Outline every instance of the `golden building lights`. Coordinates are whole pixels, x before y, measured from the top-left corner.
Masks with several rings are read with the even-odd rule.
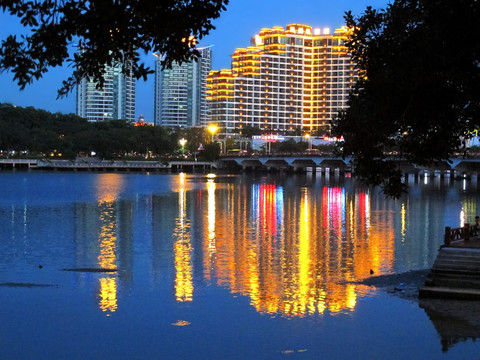
[[[253,39],[253,45],[246,48],[237,48],[232,57],[231,70],[211,71],[207,79],[211,110],[210,118],[230,132],[235,132],[245,125],[278,131],[283,131],[295,128],[310,131],[321,129],[327,130],[331,121],[338,111],[346,106],[348,92],[358,76],[344,44],[348,36],[348,28],[339,28],[331,35],[329,29],[312,29],[309,25],[291,24],[284,27],[263,28]],[[271,107],[267,114],[263,114],[258,106],[258,100],[268,93],[271,100]],[[241,114],[238,111],[240,102],[245,105]],[[287,97],[287,89],[291,89],[294,97]]]

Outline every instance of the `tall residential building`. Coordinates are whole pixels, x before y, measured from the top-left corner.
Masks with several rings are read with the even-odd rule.
[[[210,48],[199,48],[201,56],[198,60],[180,64],[174,62],[171,69],[162,69],[160,57],[156,62],[155,85],[155,99],[154,104],[155,110],[154,119],[155,125],[174,126],[188,127],[205,125],[208,120],[208,104],[206,98],[206,83],[207,77],[211,69],[211,52]]]
[[[349,91],[357,79],[357,70],[343,43],[347,38],[347,28],[339,28],[331,35],[329,29],[313,29],[309,25],[292,24],[282,27],[264,28],[254,39],[254,44],[247,48],[239,48],[234,52],[231,68],[210,72],[207,82],[207,91],[210,104],[210,121],[225,128],[226,132],[241,132],[244,127],[249,126],[266,130],[283,132],[299,130],[306,131],[328,131],[332,120],[339,109],[345,109]]]
[[[106,66],[105,76],[104,74],[105,81],[103,89],[96,89],[97,83],[83,78],[77,87],[76,114],[87,119],[89,121],[96,122],[117,119],[122,119],[131,122],[135,122],[135,78],[122,72],[122,68],[120,64],[119,66]]]

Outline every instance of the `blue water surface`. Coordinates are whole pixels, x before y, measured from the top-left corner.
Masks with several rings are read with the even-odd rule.
[[[445,336],[416,300],[392,296],[386,290],[359,284],[373,272],[378,276],[430,268],[442,241],[444,226],[456,227],[472,220],[477,213],[477,184],[434,179],[412,184],[409,194],[398,200],[385,198],[378,190],[361,187],[351,179],[305,175],[244,175],[0,172],[0,359],[408,359],[474,359],[480,356],[480,346],[471,338],[455,338],[445,352],[441,342]]]

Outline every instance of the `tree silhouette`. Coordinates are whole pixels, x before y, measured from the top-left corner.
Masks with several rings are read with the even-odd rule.
[[[370,6],[358,19],[350,13],[346,14],[347,26],[353,30],[347,45],[358,67],[360,79],[351,93],[348,109],[340,114],[333,132],[344,137],[343,154],[355,156],[355,173],[369,184],[382,185],[387,194],[399,197],[406,188],[401,179],[401,174],[395,162],[389,160],[393,157],[405,158],[414,164],[427,165],[439,160],[445,160],[464,147],[463,139],[473,130],[479,127],[480,93],[480,40],[478,36],[478,20],[480,16],[480,3],[475,0],[396,0],[384,10],[373,10]]]
[[[124,71],[131,71],[135,78],[146,78],[152,71],[140,61],[140,51],[165,55],[162,61],[163,66],[170,66],[173,61],[183,62],[196,58],[199,54],[195,48],[195,43],[215,27],[210,22],[226,9],[229,0],[163,0],[159,1],[143,0],[45,0],[41,1],[1,0],[0,5],[1,10],[19,18],[28,33],[20,37],[10,35],[2,41],[0,48],[0,71],[11,70],[14,74],[14,79],[22,89],[28,84],[42,77],[50,68],[60,66],[67,62],[74,68],[72,76],[65,80],[58,96],[67,95],[81,78],[87,77],[102,85],[105,65],[123,64]],[[82,51],[75,51],[72,44],[77,44]]]

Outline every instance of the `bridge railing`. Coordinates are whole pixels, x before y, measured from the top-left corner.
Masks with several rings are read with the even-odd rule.
[[[471,238],[480,234],[480,230],[478,229],[476,225],[469,225],[468,223],[459,228],[455,228],[445,227],[444,246],[449,246],[457,242],[463,241],[468,242]]]

